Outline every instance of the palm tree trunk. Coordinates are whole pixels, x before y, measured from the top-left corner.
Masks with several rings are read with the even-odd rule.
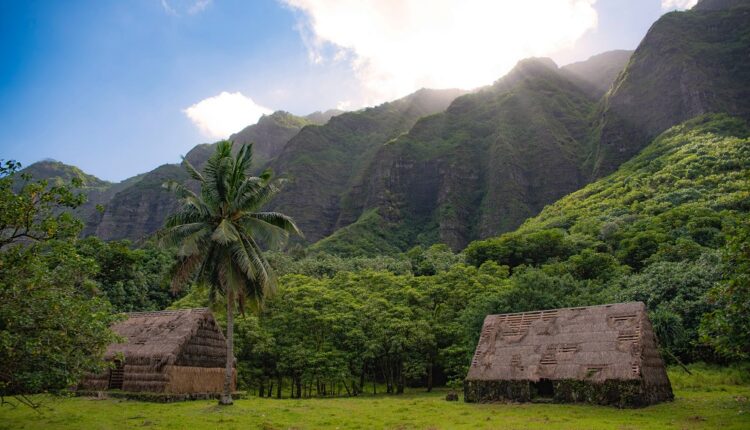
[[[233,404],[231,393],[231,389],[233,374],[233,364],[234,360],[233,351],[233,299],[230,294],[227,294],[227,323],[226,334],[227,348],[225,372],[224,389],[220,399],[219,404],[224,405],[229,405]]]

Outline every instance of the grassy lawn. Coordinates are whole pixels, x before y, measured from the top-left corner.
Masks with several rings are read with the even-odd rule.
[[[252,398],[237,401],[233,407],[218,407],[214,401],[195,401],[170,404],[159,404],[115,399],[103,400],[35,396],[35,400],[42,400],[44,405],[39,413],[24,406],[13,407],[6,405],[0,407],[0,429],[117,429],[121,428],[208,429],[220,428],[235,429],[313,429],[317,428],[364,429],[671,429],[750,429],[750,389],[745,376],[722,371],[694,369],[694,377],[670,371],[676,397],[674,402],[638,409],[624,409],[584,405],[548,404],[470,404],[443,401],[444,390],[429,394],[417,391],[401,396],[366,396],[355,398],[283,400]]]

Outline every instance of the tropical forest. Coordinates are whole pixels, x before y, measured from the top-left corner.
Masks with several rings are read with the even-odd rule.
[[[389,2],[155,0],[146,2],[3,3],[0,7],[0,44],[7,59],[0,61],[0,133],[0,429],[243,428],[280,429],[748,429],[750,419],[750,2],[743,0],[568,0],[516,2]],[[188,105],[225,87],[246,92],[225,92]]]

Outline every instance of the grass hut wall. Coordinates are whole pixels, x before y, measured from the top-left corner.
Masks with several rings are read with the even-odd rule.
[[[643,406],[673,399],[673,393],[645,306],[642,302],[624,303],[486,316],[480,338],[464,386],[465,402],[526,401],[584,402],[629,407]]]
[[[100,390],[119,389],[124,391],[186,394],[205,393],[220,393],[223,389],[226,360],[226,340],[210,311],[204,308],[194,309],[128,313],[127,319],[113,325],[112,330],[125,339],[123,343],[110,344],[103,359],[114,362],[113,368],[99,375],[88,375],[81,384],[82,389]],[[236,372],[231,383],[234,392],[236,382]]]

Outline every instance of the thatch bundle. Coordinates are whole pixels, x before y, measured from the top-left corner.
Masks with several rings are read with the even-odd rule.
[[[120,364],[121,389],[125,391],[147,392],[194,393],[210,393],[219,392],[223,389],[224,369],[226,361],[226,340],[209,310],[204,308],[183,310],[129,313],[127,319],[114,325],[112,329],[126,341],[110,345],[104,356],[105,360],[116,362]],[[82,384],[83,388],[98,390],[120,387],[113,385],[113,370],[99,375],[87,375]]]
[[[534,396],[535,383],[549,381],[549,389],[557,400],[577,399],[579,390],[597,391],[607,383],[606,400],[596,402],[622,403],[622,395],[617,394],[618,389],[611,381],[619,381],[638,388],[634,394],[638,399],[627,398],[626,404],[648,404],[673,398],[671,389],[661,357],[658,352],[655,336],[643,303],[634,302],[597,306],[486,316],[480,339],[466,380],[465,397],[468,401],[485,401],[505,399],[528,400]],[[583,381],[583,384],[564,384],[563,381]],[[582,388],[570,389],[572,385]]]
[[[225,369],[221,368],[189,367],[187,366],[168,366],[166,372],[169,382],[165,388],[164,392],[171,393],[217,393],[222,391],[224,381]],[[236,370],[233,376],[233,381],[232,386],[236,386]]]

